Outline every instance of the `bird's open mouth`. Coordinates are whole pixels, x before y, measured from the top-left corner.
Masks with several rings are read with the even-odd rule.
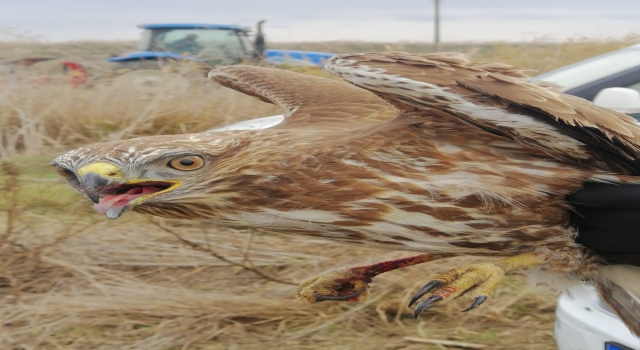
[[[94,206],[94,210],[105,215],[109,218],[114,219],[119,217],[126,210],[129,203],[136,200],[136,204],[151,196],[162,192],[167,191],[173,187],[175,187],[180,183],[164,181],[145,181],[141,182],[118,184],[104,187],[98,193],[98,199]]]

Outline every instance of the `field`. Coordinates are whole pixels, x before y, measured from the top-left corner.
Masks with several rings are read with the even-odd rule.
[[[429,311],[415,321],[407,304],[409,297],[433,276],[475,258],[460,257],[380,275],[373,281],[370,300],[361,304],[327,302],[304,306],[292,299],[296,284],[318,273],[340,267],[359,265],[410,255],[402,252],[366,250],[329,242],[238,227],[227,228],[204,223],[160,219],[131,213],[113,222],[92,211],[88,202],[68,189],[47,164],[57,154],[80,145],[145,135],[196,132],[229,122],[280,113],[275,107],[210,83],[193,67],[173,67],[174,72],[159,71],[156,80],[148,81],[131,74],[117,75],[102,60],[110,55],[134,49],[134,43],[86,42],[54,44],[32,43],[0,43],[0,63],[28,56],[55,58],[26,68],[18,66],[14,74],[0,73],[0,229],[0,349],[443,349],[453,348],[518,349],[554,349],[553,316],[557,294],[544,289],[529,288],[521,275],[512,275],[482,307],[470,313],[461,313],[468,303],[463,299]],[[638,37],[603,42],[584,39],[556,44],[537,42],[518,44],[444,45],[445,50],[465,52],[472,60],[500,61],[542,72],[638,42]],[[428,44],[331,43],[273,43],[271,47],[338,52],[396,50],[430,52]],[[59,68],[61,60],[82,61],[95,78],[89,87],[72,88]],[[307,69],[306,73],[323,75],[327,72]]]

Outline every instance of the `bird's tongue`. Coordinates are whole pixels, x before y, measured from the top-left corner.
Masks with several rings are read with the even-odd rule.
[[[107,195],[99,199],[99,203],[93,205],[94,210],[100,213],[104,213],[107,218],[116,219],[123,213],[126,206],[129,202],[139,197],[163,190],[161,188],[151,187],[135,187],[122,194],[111,195]]]

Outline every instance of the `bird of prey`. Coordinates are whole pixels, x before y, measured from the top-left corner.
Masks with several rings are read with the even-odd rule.
[[[456,53],[416,54],[389,52],[339,55],[329,60],[325,68],[349,83],[264,67],[230,66],[211,70],[209,77],[220,84],[282,107],[286,120],[269,129],[136,138],[87,146],[63,154],[51,162],[72,188],[94,201],[94,208],[113,220],[129,210],[169,218],[204,220],[322,238],[369,247],[420,252],[416,256],[324,273],[303,283],[296,292],[301,301],[345,300],[358,301],[368,297],[367,283],[378,273],[456,255],[501,257],[498,261],[467,264],[436,277],[417,292],[410,305],[418,301],[414,315],[464,294],[472,301],[467,311],[485,302],[509,271],[527,268],[533,282],[561,286],[573,281],[592,279],[604,299],[635,334],[640,334],[640,250],[636,241],[581,240],[581,229],[595,237],[612,222],[611,238],[618,228],[628,233],[638,219],[612,220],[611,212],[640,208],[628,194],[640,181],[640,129],[629,116],[592,105],[587,101],[555,91],[550,85],[533,81],[519,69],[498,63],[472,63]]]

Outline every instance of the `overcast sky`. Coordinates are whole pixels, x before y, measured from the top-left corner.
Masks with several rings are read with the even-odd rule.
[[[251,26],[258,20],[267,19],[265,30],[269,41],[348,40],[391,41],[433,41],[433,0],[151,0],[0,0],[0,41],[26,36],[46,41],[58,41],[92,39],[107,40],[122,39],[137,40],[141,31],[135,26],[140,23],[183,22],[237,24]],[[523,41],[544,37],[550,40],[562,40],[584,36],[595,38],[622,37],[631,33],[640,33],[640,0],[442,0],[441,11],[442,24],[441,37],[443,42],[468,41]]]

